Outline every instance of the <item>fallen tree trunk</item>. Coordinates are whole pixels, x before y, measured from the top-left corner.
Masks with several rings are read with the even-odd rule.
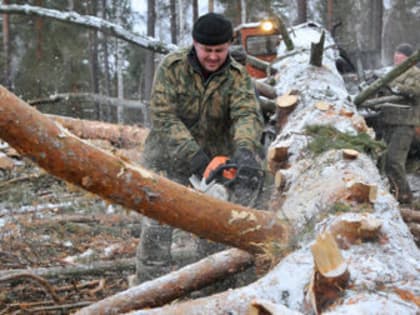
[[[100,196],[110,201],[124,206],[154,219],[185,230],[205,238],[273,258],[281,256],[291,248],[291,231],[288,223],[278,220],[271,212],[254,210],[242,206],[215,199],[207,195],[178,184],[138,166],[133,165],[113,155],[98,149],[84,142],[55,123],[2,87],[0,87],[0,137],[11,145],[20,153],[26,156],[52,174]]]
[[[57,122],[77,136],[83,139],[98,139],[110,141],[112,145],[124,148],[137,147],[142,148],[145,140],[149,131],[147,128],[145,128],[134,126],[121,125],[97,121],[85,120],[62,116],[48,114],[47,117]]]
[[[311,281],[315,265],[311,250],[314,238],[325,231],[330,231],[341,250],[341,254],[350,275],[343,273],[345,279],[348,275],[351,287],[331,296],[321,289],[322,303],[315,307],[324,314],[347,314],[352,313],[375,314],[384,312],[399,314],[416,314],[419,306],[416,298],[420,284],[418,276],[420,254],[406,225],[399,214],[398,205],[379,173],[375,162],[366,151],[358,148],[359,154],[349,158],[343,149],[326,148],[319,154],[311,153],[308,145],[315,141],[316,135],[308,135],[306,128],[313,125],[331,126],[344,133],[367,140],[365,135],[373,135],[349,99],[343,83],[334,65],[335,51],[329,50],[324,52],[324,66],[319,68],[309,67],[307,55],[298,54],[295,59],[288,59],[275,65],[283,71],[276,84],[278,94],[283,95],[292,90],[298,90],[300,100],[295,109],[289,115],[272,146],[286,153],[282,158],[284,163],[278,163],[273,172],[281,172],[284,183],[272,197],[271,210],[292,224],[298,236],[298,249],[283,259],[266,275],[251,285],[204,298],[131,313],[131,315],[180,314],[254,314],[257,301],[264,301],[268,307],[262,308],[265,314],[274,314],[278,310],[286,313],[299,312],[306,314],[313,312],[313,307],[306,297],[306,290]],[[342,145],[349,149],[355,149],[349,141]],[[330,105],[319,107],[315,105],[321,101]],[[327,135],[326,143],[331,143],[335,140]],[[313,38],[317,39],[322,31],[317,31]],[[308,31],[303,36],[308,39]]]
[[[231,249],[218,253],[214,254],[200,261],[173,272],[155,280],[149,281],[103,300],[79,311],[76,315],[108,315],[119,314],[135,309],[155,307],[163,305],[178,298],[183,296],[188,293],[202,288],[209,284],[252,266],[253,260],[253,256],[246,252],[235,249]]]

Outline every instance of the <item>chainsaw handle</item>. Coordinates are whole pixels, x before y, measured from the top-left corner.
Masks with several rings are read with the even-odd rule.
[[[236,173],[237,168],[237,164],[233,163],[227,163],[225,164],[220,165],[210,172],[209,176],[208,176],[205,181],[207,185],[208,184],[214,180],[220,178],[224,178],[223,173],[226,170],[230,170],[234,169]],[[225,180],[233,180],[236,176],[236,174],[233,174],[233,179],[225,178]]]

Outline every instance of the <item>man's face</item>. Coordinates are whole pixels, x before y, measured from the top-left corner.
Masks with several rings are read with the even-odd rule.
[[[407,56],[401,53],[397,52],[395,52],[394,55],[394,65],[398,65],[400,64],[408,58]]]
[[[212,45],[210,46],[201,44],[195,41],[194,41],[193,45],[194,45],[196,51],[197,57],[201,65],[204,70],[210,72],[214,72],[218,70],[222,66],[226,60],[228,55],[230,43],[228,42],[223,44],[217,45]]]

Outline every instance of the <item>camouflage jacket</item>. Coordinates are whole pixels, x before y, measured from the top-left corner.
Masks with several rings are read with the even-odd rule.
[[[392,89],[404,96],[405,96],[405,101],[400,104],[404,105],[408,105],[412,108],[407,109],[387,108],[383,110],[383,120],[385,123],[399,125],[407,125],[420,126],[420,69],[414,66],[392,81],[390,85]]]
[[[262,130],[262,118],[252,82],[245,69],[230,58],[222,68],[205,79],[202,74],[193,49],[184,49],[167,55],[157,70],[153,87],[150,107],[152,120],[152,127],[146,142],[144,153],[145,163],[157,170],[163,170],[172,167],[185,174],[187,165],[200,148],[204,150],[211,159],[216,155],[225,155],[230,156],[237,147],[244,147],[256,153]]]

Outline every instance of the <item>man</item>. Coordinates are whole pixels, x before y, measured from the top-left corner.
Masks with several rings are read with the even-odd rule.
[[[400,76],[395,79],[390,85],[392,91],[397,94],[406,97],[402,105],[409,105],[411,108],[399,108],[391,107],[383,109],[383,114],[382,121],[386,124],[384,138],[388,146],[385,156],[385,170],[386,174],[389,179],[393,192],[400,203],[405,204],[411,203],[413,197],[406,176],[405,164],[412,140],[415,134],[415,125],[420,126],[420,70],[415,65]],[[394,53],[394,64],[397,65],[401,63],[413,54],[413,47],[408,44],[405,43],[398,45]]]
[[[193,174],[200,177],[213,157],[220,155],[228,156],[239,166],[260,167],[256,159],[262,128],[262,119],[251,80],[245,69],[230,57],[229,50],[233,34],[232,25],[224,16],[214,13],[209,13],[200,17],[194,24],[192,33],[193,45],[190,49],[182,49],[166,56],[157,70],[153,87],[150,107],[153,126],[146,141],[144,152],[144,165],[182,184],[188,184],[188,178]],[[172,228],[158,223],[145,217],[143,224],[141,238],[137,253],[138,258],[137,273],[138,281],[142,282],[168,272],[171,265],[170,251],[172,236]]]

